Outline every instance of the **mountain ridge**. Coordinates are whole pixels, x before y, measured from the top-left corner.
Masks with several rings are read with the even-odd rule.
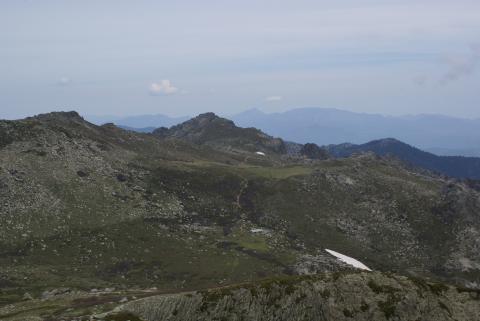
[[[300,108],[277,113],[265,113],[257,109],[251,109],[228,117],[243,127],[254,127],[262,130],[271,135],[299,143],[315,143],[320,146],[348,142],[356,144],[362,144],[384,137],[393,137],[421,149],[443,156],[455,156],[480,157],[480,134],[478,130],[480,126],[480,119],[457,118],[443,115],[431,114],[396,116],[386,116],[378,114],[358,113],[332,108],[311,108]],[[145,115],[143,116],[122,118],[112,116],[102,118],[103,122],[113,122],[128,128],[146,132],[158,127],[170,127],[187,120],[189,117],[170,117],[158,114],[159,121],[155,121],[156,115]],[[102,124],[97,118],[93,123]],[[95,120],[94,116],[86,118]]]
[[[393,138],[385,138],[372,141],[361,145],[350,144],[330,145],[325,148],[333,155],[339,157],[347,157],[355,153],[364,152],[372,152],[380,156],[393,156],[398,158],[408,164],[422,168],[445,175],[462,179],[480,179],[480,158],[459,156],[439,156],[426,152]]]

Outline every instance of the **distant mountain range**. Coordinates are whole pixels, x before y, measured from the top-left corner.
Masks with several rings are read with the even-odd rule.
[[[343,143],[362,144],[381,138],[392,137],[421,149],[444,155],[480,156],[480,120],[463,119],[437,115],[397,116],[397,117],[358,113],[333,109],[311,108],[303,108],[280,113],[267,114],[255,109],[250,110],[231,117],[239,126],[256,127],[272,135],[300,143],[312,142],[321,145],[339,144]]]
[[[170,127],[177,124],[181,123],[189,119],[191,117],[172,117],[160,114],[153,115],[138,115],[122,117],[110,115],[100,116],[86,116],[86,119],[95,124],[100,125],[107,123],[114,123],[125,129],[129,129],[141,132],[152,132],[155,128],[162,127]]]
[[[301,108],[279,113],[265,113],[257,109],[252,109],[227,118],[232,120],[238,125],[244,127],[255,127],[271,135],[299,143],[315,143],[319,145],[326,145],[346,143],[360,144],[386,137],[392,137],[411,145],[434,154],[448,156],[469,156],[480,157],[480,120],[463,119],[439,115],[393,116],[387,116],[372,114],[357,113],[335,109],[317,108]],[[97,124],[112,122],[124,128],[134,129],[143,132],[149,132],[158,127],[168,127],[181,123],[190,117],[171,117],[163,115],[140,115],[121,118],[112,116],[95,116],[85,117],[90,121]]]

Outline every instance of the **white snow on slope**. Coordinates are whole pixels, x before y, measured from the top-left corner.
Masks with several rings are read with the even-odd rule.
[[[325,249],[325,251],[332,255],[336,257],[341,261],[348,264],[353,266],[356,268],[369,271],[373,271],[365,265],[359,261],[353,258],[334,251],[333,250]]]
[[[262,151],[257,151],[255,154],[263,156],[265,156],[265,153],[261,152]]]

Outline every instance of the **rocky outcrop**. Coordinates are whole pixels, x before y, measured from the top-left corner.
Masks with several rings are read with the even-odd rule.
[[[233,121],[220,117],[211,112],[202,114],[185,122],[167,129],[163,127],[157,129],[153,131],[153,135],[163,138],[174,138],[183,140],[197,144],[203,144],[218,148],[227,150],[236,149],[252,152],[261,151],[285,154],[286,150],[285,143],[281,139],[272,137],[254,128],[245,128],[237,127]]]
[[[140,320],[152,321],[175,320],[189,321],[230,320],[284,321],[297,320],[333,321],[348,320],[398,320],[444,320],[471,321],[480,320],[480,291],[464,290],[440,284],[426,282],[410,278],[378,273],[336,273],[309,277],[298,277],[268,280],[258,283],[183,294],[156,296],[127,303],[108,316],[110,320],[119,320],[122,315],[136,316]]]
[[[329,155],[326,149],[322,148],[321,148],[317,145],[312,143],[308,143],[304,145],[303,145],[301,149],[300,150],[300,154],[307,157],[307,158],[314,159],[319,159],[321,160],[328,159]]]

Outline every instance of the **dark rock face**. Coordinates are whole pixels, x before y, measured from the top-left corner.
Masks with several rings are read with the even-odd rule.
[[[305,156],[311,159],[319,159],[321,160],[328,159],[329,156],[327,151],[325,149],[321,148],[317,145],[312,143],[308,143],[304,145],[303,146],[300,151],[300,154]]]

